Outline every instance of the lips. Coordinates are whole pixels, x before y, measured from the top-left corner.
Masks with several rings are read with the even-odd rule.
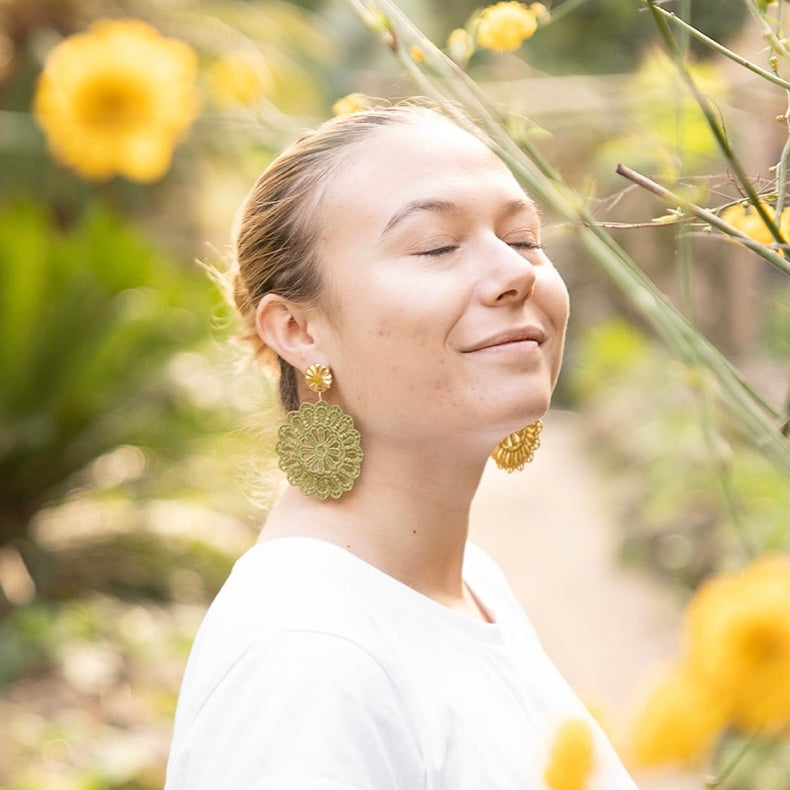
[[[533,326],[526,326],[528,327],[515,328],[504,331],[491,336],[467,349],[465,353],[475,352],[476,351],[530,341],[540,345],[545,341],[546,337],[545,333],[541,328]]]

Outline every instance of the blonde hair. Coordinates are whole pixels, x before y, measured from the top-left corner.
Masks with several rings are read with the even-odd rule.
[[[232,282],[234,300],[243,322],[242,337],[250,341],[258,357],[274,354],[259,338],[256,327],[256,310],[261,298],[268,293],[275,293],[300,305],[309,306],[317,303],[321,295],[322,279],[318,260],[317,239],[322,229],[319,208],[326,184],[353,147],[367,140],[383,126],[414,124],[422,120],[448,119],[434,108],[412,103],[364,110],[332,119],[313,130],[303,134],[283,151],[260,176],[242,205],[237,219],[234,235],[236,266]],[[280,399],[287,411],[298,407],[296,370],[279,357],[280,370]]]

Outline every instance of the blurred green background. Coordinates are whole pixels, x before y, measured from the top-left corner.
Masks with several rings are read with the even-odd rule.
[[[178,684],[194,630],[236,556],[254,541],[278,479],[271,451],[277,416],[271,385],[233,342],[233,316],[201,262],[222,269],[234,211],[259,171],[295,132],[329,117],[335,101],[351,92],[396,99],[416,92],[393,57],[341,1],[1,0],[0,13],[0,786],[9,790],[140,790],[161,787]],[[620,181],[613,170],[619,160],[659,176],[683,175],[698,187],[697,200],[716,206],[738,196],[696,107],[680,91],[651,21],[633,0],[566,0],[551,7],[553,21],[513,54],[476,53],[467,68],[488,94],[528,127],[532,138],[654,281],[695,320],[703,333],[776,405],[786,401],[790,323],[787,280],[734,244],[693,233],[694,266],[690,277],[677,263],[677,227],[626,228],[663,214],[666,208]],[[556,405],[583,413],[590,453],[612,481],[623,560],[685,591],[732,559],[744,532],[759,551],[790,549],[789,482],[703,396],[699,376],[656,342],[636,309],[576,247],[572,234],[547,215],[546,246],[568,282],[574,305],[565,372]],[[52,46],[103,17],[143,18],[161,33],[187,42],[198,55],[199,114],[162,179],[143,184],[119,177],[92,183],[54,161],[31,110],[37,81]],[[783,144],[781,91],[770,91],[701,49],[697,68],[755,178],[768,180]],[[708,34],[759,59],[761,42],[739,0],[696,0],[688,5],[693,23]],[[478,8],[468,0],[408,0],[400,5],[438,46]]]

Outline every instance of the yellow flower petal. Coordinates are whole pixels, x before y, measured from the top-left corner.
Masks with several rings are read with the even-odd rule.
[[[545,771],[544,778],[550,790],[586,790],[594,765],[594,742],[590,725],[582,719],[567,719],[557,727],[549,752],[547,767]]]
[[[193,50],[183,42],[164,37],[146,23],[133,19],[99,20],[88,31],[68,37],[50,52],[38,82],[33,107],[36,118],[45,133],[51,153],[55,159],[89,179],[105,180],[116,175],[125,175],[134,180],[149,181],[161,177],[169,167],[174,147],[191,125],[200,108],[196,88],[197,58]]]
[[[774,240],[771,232],[753,206],[749,204],[737,204],[726,209],[720,215],[721,219],[739,230],[746,235],[763,244],[770,245]],[[774,218],[774,209],[766,203],[760,202],[770,218]]]
[[[711,691],[728,706],[733,722],[743,729],[757,728],[780,729],[790,724],[790,556],[763,558],[744,570],[721,575],[702,585],[687,609],[688,658],[694,670]]]
[[[691,671],[688,665],[684,664],[670,668],[661,679],[644,702],[634,726],[631,749],[636,762],[647,767],[668,763],[692,764],[705,756],[726,720],[727,712],[726,708]]]
[[[478,43],[482,46],[499,52],[512,51],[518,48],[524,40],[530,38],[538,28],[535,14],[523,4],[514,0],[504,1],[483,9],[477,21],[476,36]]]

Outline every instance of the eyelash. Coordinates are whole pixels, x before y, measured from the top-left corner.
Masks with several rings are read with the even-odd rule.
[[[425,251],[417,254],[422,256],[433,257],[438,257],[458,249],[454,244],[445,246],[430,250]],[[517,249],[537,250],[543,249],[543,245],[541,244],[530,242],[513,242],[508,245]]]
[[[536,250],[543,249],[543,245],[538,243],[530,242],[512,242],[509,246],[521,249]]]
[[[457,246],[442,246],[444,247],[437,248],[419,253],[419,255],[423,256],[432,257],[437,257],[442,255],[453,251],[457,249]]]

